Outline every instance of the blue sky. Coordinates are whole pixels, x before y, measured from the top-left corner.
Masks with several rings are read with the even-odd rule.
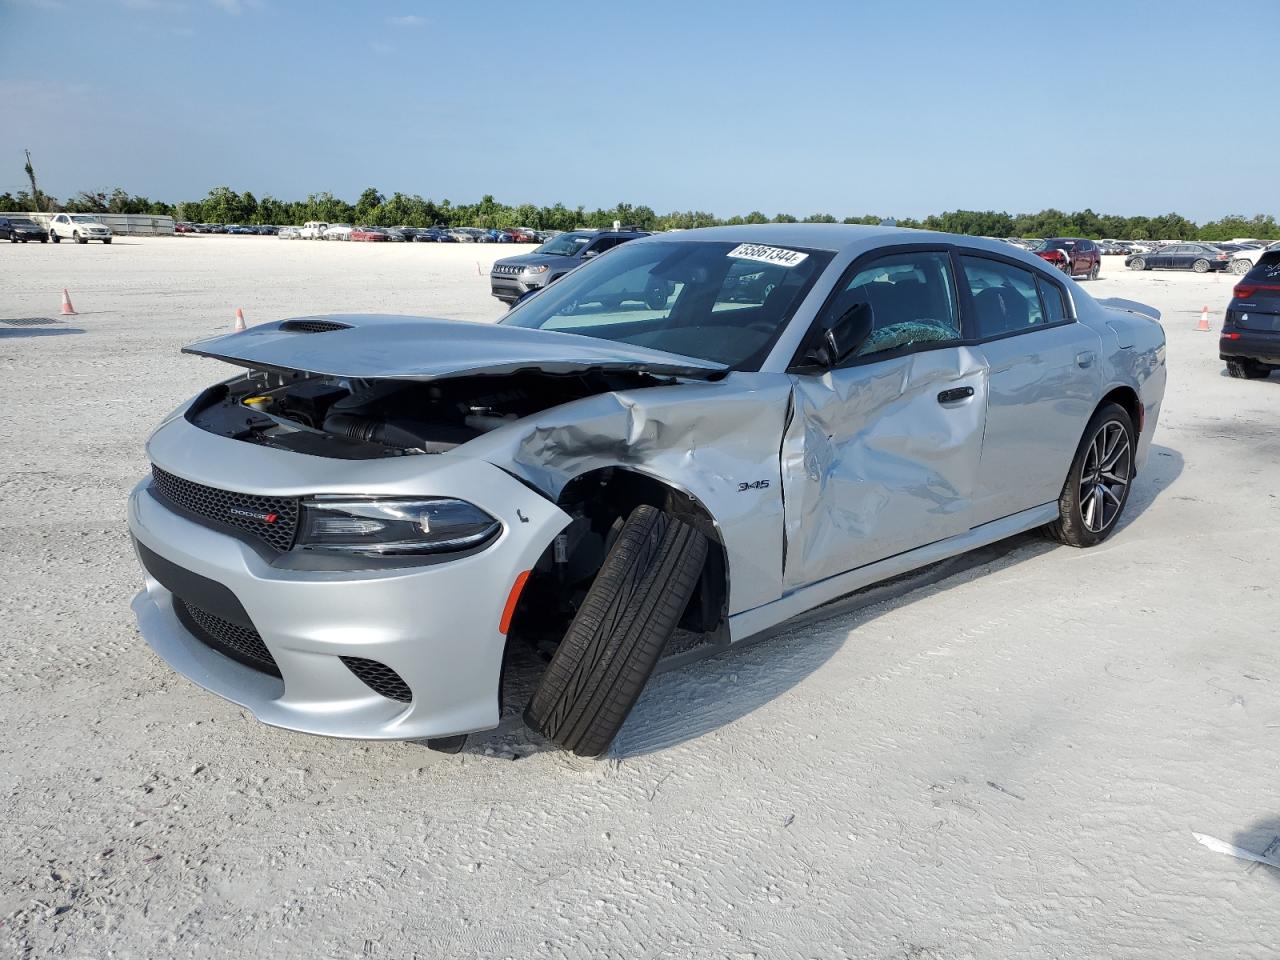
[[[219,183],[291,200],[326,188],[352,201],[366,185],[460,202],[491,192],[504,202],[646,203],[661,211],[700,208],[724,216],[747,211],[917,216],[957,208],[1033,211],[1050,206],[1132,215],[1175,211],[1201,221],[1229,213],[1279,213],[1280,126],[1261,104],[1280,37],[1280,8],[1271,0],[1191,3],[855,2],[664,0],[559,3],[249,0],[0,0],[0,192],[24,186],[21,149],[31,148],[44,189],[57,195],[118,185],[165,201],[199,197]]]

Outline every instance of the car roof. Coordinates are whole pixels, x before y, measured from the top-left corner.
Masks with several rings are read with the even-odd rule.
[[[634,242],[677,241],[756,243],[841,252],[856,247],[909,243],[951,243],[1008,255],[1018,250],[1003,241],[980,237],[889,226],[810,223],[771,223],[688,229],[652,235]]]

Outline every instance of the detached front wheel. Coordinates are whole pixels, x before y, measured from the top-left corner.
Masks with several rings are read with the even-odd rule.
[[[695,590],[708,550],[706,538],[692,526],[652,506],[641,505],[628,516],[573,621],[556,650],[524,714],[526,723],[556,744],[581,756],[594,757],[604,754],[633,707]]]
[[[1059,501],[1059,519],[1044,528],[1048,536],[1062,543],[1078,547],[1091,547],[1110,536],[1127,501],[1134,472],[1135,432],[1131,418],[1123,407],[1110,403],[1101,407],[1089,422],[1071,467]]]

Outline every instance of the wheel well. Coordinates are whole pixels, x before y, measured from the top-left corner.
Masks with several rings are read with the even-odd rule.
[[[573,520],[550,544],[539,559],[521,595],[508,634],[508,641],[526,642],[545,651],[558,644],[613,542],[611,536],[636,506],[648,504],[672,514],[702,532],[709,542],[708,554],[699,583],[680,622],[681,629],[710,635],[727,628],[728,572],[724,545],[711,513],[698,499],[650,476],[622,468],[612,467],[587,472],[566,484],[556,502]]]
[[[1141,434],[1143,428],[1144,412],[1141,402],[1135,390],[1130,387],[1122,386],[1114,389],[1104,396],[1099,407],[1107,403],[1114,403],[1122,407],[1129,415],[1137,435]]]

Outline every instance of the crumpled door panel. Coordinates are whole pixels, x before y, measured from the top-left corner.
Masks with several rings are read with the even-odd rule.
[[[788,591],[904,551],[966,531],[969,527],[969,509],[978,471],[986,403],[985,368],[981,355],[967,347],[953,347],[927,351],[816,376],[793,375],[793,409],[783,442],[782,463],[786,543],[784,590]],[[937,399],[943,391],[971,387],[972,397],[945,405]]]

